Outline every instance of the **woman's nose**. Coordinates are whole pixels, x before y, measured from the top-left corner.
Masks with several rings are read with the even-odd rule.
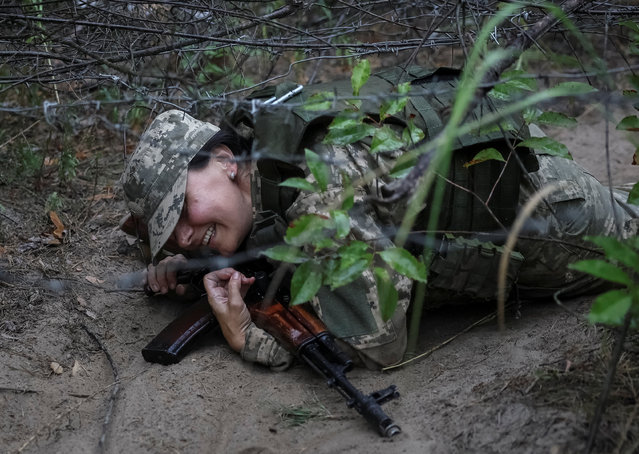
[[[174,230],[175,239],[181,248],[187,248],[191,243],[193,239],[193,235],[194,231],[192,227],[188,224],[182,216],[176,226]]]

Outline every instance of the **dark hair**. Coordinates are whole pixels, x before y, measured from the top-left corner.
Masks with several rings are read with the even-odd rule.
[[[214,150],[220,146],[225,145],[232,151],[240,165],[245,161],[250,153],[251,146],[251,142],[238,134],[232,129],[221,129],[203,145],[201,149],[191,160],[188,167],[189,170],[195,170],[203,168],[208,164]]]

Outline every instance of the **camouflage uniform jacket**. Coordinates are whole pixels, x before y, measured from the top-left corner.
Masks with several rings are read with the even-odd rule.
[[[593,291],[598,284],[593,278],[571,272],[567,267],[568,263],[600,254],[582,241],[583,235],[609,235],[615,233],[617,223],[623,238],[637,234],[639,208],[625,203],[625,194],[612,192],[571,160],[552,156],[538,155],[539,168],[522,179],[519,190],[519,206],[523,205],[534,192],[549,184],[555,184],[559,188],[538,205],[510,258],[508,286],[517,285],[523,297],[547,297],[560,289],[572,295]],[[398,274],[393,277],[399,296],[398,307],[392,319],[384,323],[379,310],[376,285],[371,272],[367,270],[359,280],[333,292],[321,290],[311,303],[316,312],[350,355],[368,368],[378,368],[401,361],[406,347],[406,312],[410,302],[412,281]],[[371,177],[371,169],[382,169],[377,175],[385,175],[397,156],[390,154],[371,155],[363,142],[345,146],[322,145],[322,131],[309,138],[313,149],[331,164],[331,183],[327,191],[320,193],[301,193],[283,215],[286,223],[306,213],[324,213],[342,194],[342,175],[346,174],[350,181],[363,181],[356,189],[354,207],[351,211],[351,238],[365,241],[378,251],[393,246],[387,230],[402,220],[405,204],[400,204],[391,208],[372,204],[364,199],[368,196],[379,196],[382,188],[387,182],[384,177]],[[495,244],[457,237],[439,248],[430,264],[426,305],[434,306],[460,298],[465,301],[493,299],[496,291],[496,268],[503,249]],[[253,325],[248,331],[241,357],[277,368],[286,368],[293,357],[282,349],[272,337]],[[254,209],[261,210],[259,176],[254,171],[252,184]],[[536,127],[534,136],[543,134]],[[314,181],[309,174],[307,180]]]
[[[313,309],[335,337],[342,348],[346,350],[355,361],[370,368],[378,368],[401,361],[406,347],[406,312],[409,306],[412,283],[410,279],[397,274],[392,277],[399,295],[397,310],[391,319],[384,323],[379,308],[376,284],[372,271],[368,270],[354,282],[331,292],[323,288],[311,302]],[[302,215],[311,213],[326,214],[328,210],[343,194],[342,177],[344,172],[351,181],[370,179],[369,170],[380,165],[379,159],[392,163],[394,156],[374,157],[368,153],[368,147],[362,143],[341,147],[321,144],[321,137],[313,137],[313,148],[330,163],[331,179],[328,190],[322,193],[301,193],[293,203],[282,215],[286,224]],[[393,245],[384,230],[384,226],[390,226],[393,220],[389,213],[380,212],[372,205],[364,200],[366,196],[376,194],[385,182],[374,178],[370,183],[361,185],[356,188],[354,207],[351,211],[351,238],[367,242],[376,250],[383,250]],[[253,324],[247,332],[245,346],[240,355],[245,359],[255,361],[278,369],[286,367],[292,359],[276,347],[276,340]],[[261,211],[260,179],[257,171],[254,167],[252,181],[253,206],[257,214]],[[247,247],[260,247],[256,242],[249,239]],[[307,181],[315,181],[309,173]]]

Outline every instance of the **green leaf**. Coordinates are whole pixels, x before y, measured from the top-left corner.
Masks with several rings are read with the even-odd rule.
[[[425,135],[424,131],[420,128],[415,125],[413,119],[409,119],[407,125],[404,129],[402,133],[402,138],[404,145],[408,147],[414,145],[424,139]]]
[[[368,250],[368,245],[360,241],[354,241],[349,244],[342,247],[338,250],[339,258],[339,265],[328,278],[328,282],[332,289],[348,284],[358,278],[371,264],[373,256]]]
[[[639,131],[639,117],[634,115],[632,116],[627,116],[620,121],[616,128],[618,130]]]
[[[323,238],[327,236],[327,232],[325,230],[329,228],[329,221],[321,216],[314,214],[307,214],[295,219],[288,228],[285,237],[285,243],[295,246],[302,246],[308,244],[315,244]]]
[[[536,119],[536,121],[542,124],[546,124],[559,127],[573,127],[577,125],[577,120],[562,113],[556,112],[547,111],[540,114]]]
[[[497,84],[488,92],[488,96],[489,96],[497,100],[504,101],[509,101],[513,96],[521,93],[520,90],[510,85],[504,84]]]
[[[276,245],[260,253],[273,260],[289,263],[293,263],[297,264],[302,263],[308,260],[309,258],[306,254],[297,247],[286,245]]]
[[[354,203],[354,190],[350,179],[347,173],[342,171],[341,174],[343,191],[342,194],[343,199],[341,209],[347,211],[353,207]]]
[[[396,89],[398,94],[403,95],[407,94],[411,91],[412,86],[410,82],[405,82],[397,85]]]
[[[495,160],[505,162],[505,160],[502,155],[497,149],[493,148],[488,148],[482,150],[475,155],[472,160],[463,164],[463,166],[467,168],[474,165],[490,160]]]
[[[548,89],[547,91],[553,95],[551,96],[571,96],[587,94],[592,93],[598,91],[597,89],[586,83],[578,82],[564,82]]]
[[[312,261],[308,261],[296,268],[291,280],[291,305],[301,304],[311,300],[316,294],[321,287],[322,277],[318,264]]]
[[[393,283],[387,270],[376,266],[373,271],[376,283],[378,295],[378,299],[381,315],[384,322],[388,321],[393,315],[396,309],[398,300],[398,293]]]
[[[532,106],[525,109],[524,109],[523,113],[523,117],[526,124],[534,123],[537,119],[543,112],[539,109],[536,107]]]
[[[305,153],[307,165],[312,174],[315,178],[318,184],[321,191],[326,191],[328,184],[330,180],[330,170],[328,166],[322,161],[319,155],[315,153],[311,150],[307,148],[305,149]]]
[[[583,260],[569,265],[569,268],[586,273],[590,274],[598,278],[612,282],[629,286],[633,286],[633,281],[623,270],[616,266],[603,260],[593,259],[589,260]]]
[[[517,147],[528,147],[533,149],[538,153],[561,157],[568,159],[572,159],[567,147],[563,144],[555,140],[548,137],[531,137],[517,144]]]
[[[633,269],[635,272],[639,273],[639,254],[625,243],[613,237],[599,236],[588,236],[584,238],[592,242],[603,249],[606,255],[609,260],[615,260]]]
[[[527,74],[524,70],[515,70],[504,71],[500,77],[502,79],[510,79],[506,82],[522,90],[529,91],[538,91],[538,85],[537,81],[535,77]]]
[[[279,186],[290,187],[310,192],[316,192],[319,188],[314,184],[310,182],[305,179],[296,177],[292,177],[280,183]]]
[[[629,28],[635,32],[639,33],[639,26],[636,22],[628,20],[629,21],[623,21],[618,24]]]
[[[404,143],[396,132],[388,125],[384,125],[380,128],[376,128],[371,144],[370,153],[375,154],[380,152],[393,151],[402,147]]]
[[[359,111],[361,108],[362,104],[362,100],[354,99],[347,99],[343,101],[346,103],[348,109],[352,111]]]
[[[305,102],[302,109],[309,111],[329,110],[333,107],[334,97],[334,93],[326,91],[327,92],[318,92],[311,95]]]
[[[370,62],[365,59],[360,61],[353,69],[351,79],[351,83],[353,94],[353,96],[358,96],[361,88],[366,82],[370,75]]]
[[[591,323],[601,323],[611,325],[622,325],[624,320],[625,315],[632,306],[632,297],[624,290],[612,290],[598,296],[593,303],[588,318]]]
[[[427,275],[426,266],[406,250],[405,249],[396,247],[387,249],[378,253],[386,263],[399,273],[411,279],[426,283],[427,279]]]
[[[512,70],[502,74],[502,79],[506,80],[495,85],[488,95],[499,100],[509,100],[514,96],[520,96],[525,91],[537,91],[537,84],[536,79],[529,77],[523,77],[526,73],[520,70]]]
[[[316,240],[312,242],[315,248],[316,253],[317,252],[323,249],[333,249],[337,247],[337,244],[331,237],[327,236],[322,236],[324,237],[320,237]]]
[[[389,174],[392,178],[402,178],[406,176],[411,170],[414,166],[417,160],[416,157],[408,155],[401,155],[397,160],[394,167],[391,170]]]
[[[376,128],[370,124],[363,123],[363,117],[355,118],[348,116],[337,116],[331,123],[328,128],[329,132],[324,139],[322,143],[340,145],[345,145],[353,143],[373,135]]]
[[[627,202],[631,204],[638,205],[639,205],[639,182],[635,184],[634,184],[628,196]]]
[[[331,212],[331,216],[335,224],[336,230],[336,238],[345,238],[349,234],[350,230],[350,218],[346,212],[341,210],[335,210]]]
[[[384,102],[380,107],[380,119],[382,121],[390,116],[394,115],[404,109],[407,103],[408,99],[407,97],[401,97],[403,98],[393,99],[387,102]]]

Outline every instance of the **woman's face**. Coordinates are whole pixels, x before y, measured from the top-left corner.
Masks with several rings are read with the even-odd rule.
[[[233,153],[224,145],[213,151],[213,156],[205,167],[189,170],[187,180],[184,204],[180,219],[173,232],[172,237],[184,250],[196,250],[207,248],[227,257],[233,254],[251,230],[252,222],[252,208],[250,192],[250,184],[246,185],[240,182],[237,163],[233,159]],[[233,171],[235,178],[230,179]]]

